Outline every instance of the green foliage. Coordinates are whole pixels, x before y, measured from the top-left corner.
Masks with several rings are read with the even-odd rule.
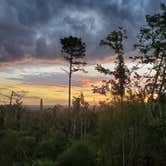
[[[89,166],[95,166],[94,157],[92,153],[86,144],[82,143],[74,143],[73,145],[58,157],[57,162],[57,166],[64,166],[68,165],[73,166],[86,166],[84,165]]]
[[[38,158],[44,159],[44,158],[48,159],[52,159],[56,158],[59,154],[59,153],[63,152],[64,148],[65,150],[66,144],[66,140],[65,133],[63,133],[59,131],[59,132],[55,130],[53,130],[51,129],[47,134],[43,136],[43,137],[37,146],[35,152],[35,156]]]
[[[12,164],[13,162],[16,163],[23,163],[28,161],[29,160],[31,161],[34,149],[33,148],[36,142],[35,138],[31,136],[28,136],[27,133],[26,133],[22,131],[18,131],[9,129],[7,130],[1,131],[0,142],[1,140],[0,149],[0,163],[2,163],[5,165]]]
[[[19,117],[10,122],[20,108],[13,106],[5,106],[1,107],[0,112],[3,122],[0,127],[0,165],[9,166],[14,165],[18,166],[43,165],[53,165],[57,166],[68,165],[89,165],[108,166],[112,165],[116,166],[123,165],[128,165],[143,166],[147,163],[153,163],[153,166],[164,165],[166,164],[165,158],[166,146],[166,122],[165,97],[163,96],[160,100],[160,104],[155,113],[158,116],[154,116],[154,112],[149,112],[149,104],[131,103],[116,103],[110,106],[108,105],[102,105],[97,108],[97,112],[90,108],[86,107],[87,110],[81,108],[80,111],[73,111],[69,112],[65,108],[57,107],[52,110],[46,111],[33,112],[22,109],[21,113]],[[19,128],[17,125],[19,120]]]
[[[126,165],[133,164],[134,164],[133,161],[136,157],[138,149],[139,148],[141,147],[142,142],[141,142],[144,136],[144,128],[140,128],[144,125],[146,119],[146,115],[142,110],[142,106],[137,105],[137,107],[133,105],[123,104],[123,106],[121,106],[113,108],[108,108],[109,111],[104,112],[100,117],[98,125],[98,131],[97,144],[99,149],[98,152],[98,160],[101,162],[101,166],[103,162],[107,165],[123,165],[123,161]]]
[[[53,161],[49,160],[36,160],[38,161],[34,161],[32,165],[33,166],[55,166],[55,163]]]
[[[165,115],[160,118],[153,118],[152,113],[147,111],[147,106],[140,104],[131,104],[123,103],[123,105],[109,108],[111,107],[106,108],[104,112],[101,114],[98,122],[96,146],[98,150],[97,151],[97,159],[100,165],[105,165],[107,166],[112,165],[116,166],[121,165],[141,165],[148,164],[157,166],[158,165],[165,165],[166,161],[164,156],[166,148],[165,141],[166,136],[165,123]]]

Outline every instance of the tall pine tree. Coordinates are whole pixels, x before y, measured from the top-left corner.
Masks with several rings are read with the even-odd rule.
[[[123,28],[119,27],[120,28],[116,31],[111,32],[106,38],[105,40],[101,40],[100,45],[104,45],[109,46],[112,50],[113,48],[114,53],[117,55],[115,63],[115,67],[114,71],[109,70],[111,69],[106,69],[101,65],[97,65],[96,69],[101,73],[113,76],[113,79],[106,81],[104,81],[105,85],[106,86],[102,86],[102,90],[103,94],[106,94],[106,91],[110,91],[109,84],[111,84],[111,90],[112,94],[120,97],[122,103],[125,93],[125,89],[130,80],[129,73],[129,71],[127,67],[124,62],[124,56],[123,58],[124,52],[124,46],[123,44],[125,39],[127,39],[126,32]],[[96,92],[98,91],[96,87],[94,88],[94,92]]]
[[[64,59],[69,62],[69,70],[68,74],[69,78],[69,84],[68,101],[68,107],[70,110],[71,106],[71,83],[72,73],[79,71],[86,71],[81,67],[87,64],[85,63],[87,62],[81,61],[83,60],[81,59],[85,57],[86,47],[84,42],[82,42],[81,38],[71,36],[60,39],[60,40],[62,47],[62,51]]]
[[[141,27],[138,37],[138,41],[135,45],[136,48],[141,52],[141,56],[135,57],[141,59],[141,63],[146,64],[151,64],[152,66],[152,70],[154,74],[151,76],[145,76],[148,78],[145,86],[149,94],[149,102],[152,102],[154,98],[154,95],[157,94],[159,99],[164,93],[165,95],[166,91],[166,5],[162,4],[161,5],[161,12],[153,15],[146,15],[146,19],[147,25],[143,27]]]

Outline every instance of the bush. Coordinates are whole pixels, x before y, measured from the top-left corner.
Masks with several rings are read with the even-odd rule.
[[[32,165],[33,166],[55,166],[55,163],[53,161],[49,160],[36,160],[38,161],[34,161]]]
[[[72,146],[59,156],[57,162],[57,166],[95,166],[94,156],[93,155],[91,151],[86,144],[82,143],[74,143]]]
[[[42,139],[38,144],[35,150],[35,155],[37,158],[48,159],[54,160],[59,154],[60,153],[62,153],[66,147],[67,141],[65,136],[63,132],[58,131],[54,130],[56,129],[52,130],[53,129],[49,130],[47,134],[46,135],[42,137]]]

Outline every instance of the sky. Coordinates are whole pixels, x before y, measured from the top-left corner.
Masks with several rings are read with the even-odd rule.
[[[44,99],[44,103],[48,105],[57,104],[67,104],[68,78],[66,71],[68,68],[68,64],[62,57],[61,50],[60,39],[71,35],[81,37],[86,44],[86,55],[85,59],[88,64],[85,68],[88,72],[87,74],[79,72],[73,74],[72,81],[72,96],[77,96],[83,91],[86,100],[91,103],[96,103],[100,100],[104,100],[110,96],[105,97],[92,93],[91,89],[92,89],[91,85],[98,84],[103,79],[107,79],[107,77],[100,74],[94,69],[97,64],[102,64],[107,67],[113,68],[113,60],[114,54],[109,48],[99,46],[100,40],[105,38],[111,31],[116,30],[119,26],[123,26],[127,31],[128,38],[125,44],[125,51],[126,57],[134,54],[133,44],[136,42],[136,38],[139,28],[143,25],[145,25],[145,15],[156,13],[160,8],[160,3],[166,1],[150,0],[66,0],[0,0],[0,103],[9,102],[9,97],[12,90],[25,94],[23,100],[24,104],[30,104],[35,105],[39,103],[41,97]],[[127,62],[129,66],[131,63]]]

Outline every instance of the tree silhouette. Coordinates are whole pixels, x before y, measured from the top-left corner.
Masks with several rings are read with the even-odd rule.
[[[82,42],[81,38],[73,37],[74,36],[70,36],[60,39],[60,41],[62,46],[62,50],[63,56],[65,59],[65,60],[69,62],[69,84],[68,101],[68,107],[70,110],[71,106],[71,81],[72,73],[79,71],[81,71],[85,72],[85,70],[81,67],[87,64],[83,61],[81,59],[85,57],[86,47],[84,42]]]
[[[151,102],[152,102],[154,98],[154,94],[157,93],[159,97],[164,93],[166,92],[166,5],[162,4],[161,5],[161,12],[153,15],[146,15],[146,19],[147,25],[143,27],[141,27],[138,37],[138,41],[135,45],[135,46],[142,54],[141,56],[135,57],[141,59],[141,63],[147,64],[151,64],[153,65],[152,70],[156,73],[152,76],[146,76],[147,78],[147,82],[145,86],[148,90],[150,95],[149,100]]]
[[[105,85],[102,87],[102,91],[104,87],[104,91],[101,92],[104,94],[109,90],[109,88],[108,84],[111,84],[111,90],[114,96],[115,95],[120,96],[122,102],[125,94],[125,87],[129,82],[130,81],[129,76],[129,71],[126,65],[125,65],[123,56],[124,54],[123,49],[124,51],[123,44],[124,40],[127,39],[126,32],[123,28],[119,27],[118,31],[114,31],[109,34],[108,35],[105,40],[101,40],[100,45],[104,45],[108,46],[112,49],[114,50],[115,54],[117,54],[116,60],[115,62],[116,66],[114,71],[108,70],[110,69],[106,69],[101,65],[97,65],[96,69],[100,72],[107,75],[113,75],[114,77],[113,79],[108,81],[104,81]]]

